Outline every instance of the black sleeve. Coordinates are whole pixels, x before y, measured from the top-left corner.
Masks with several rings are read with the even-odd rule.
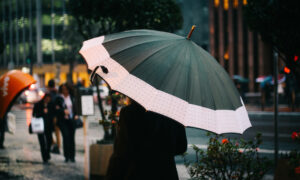
[[[175,155],[179,155],[184,153],[185,151],[186,153],[187,147],[187,141],[185,127],[182,125],[178,123],[175,125],[178,127],[176,127],[174,132],[176,137],[175,146],[176,147],[175,150]]]
[[[38,103],[35,103],[33,108],[32,115],[33,117],[37,117],[38,115],[38,107],[39,107]]]
[[[78,99],[76,97],[72,97],[72,104],[73,116],[80,114],[79,113],[78,107],[79,109]]]
[[[164,116],[157,114],[158,113],[147,112],[145,124],[143,124],[143,127],[147,133],[144,137],[144,140],[142,144],[143,147],[157,153],[175,156],[184,153],[187,149],[187,142],[185,128],[184,126],[174,120]]]
[[[48,115],[49,115],[51,119],[53,119],[55,115],[55,110],[54,105],[51,101],[49,104],[48,102]]]
[[[55,114],[59,117],[63,117],[64,116],[64,112],[65,108],[63,106],[64,101],[63,98],[59,97],[58,96],[55,100],[54,107]]]

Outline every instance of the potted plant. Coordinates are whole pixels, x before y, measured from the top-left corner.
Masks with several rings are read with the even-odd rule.
[[[209,138],[210,137],[207,149],[206,151],[200,148],[193,144],[193,149],[196,154],[195,160],[187,160],[186,156],[184,156],[184,161],[190,175],[194,179],[261,179],[271,167],[272,162],[265,157],[261,157],[258,152],[259,150],[259,146],[261,143],[261,136],[259,133],[253,141],[246,141],[242,139],[236,140],[238,139],[233,140],[227,139],[222,136],[208,133]]]
[[[110,105],[111,105],[111,109],[109,110],[104,110],[104,116],[99,120],[99,124],[102,125],[104,131],[104,135],[103,139],[97,141],[97,143],[90,146],[90,172],[91,178],[100,178],[105,176],[108,167],[110,156],[112,155],[113,151],[113,145],[114,139],[116,135],[116,129],[118,124],[120,109],[122,106],[126,105],[125,99],[123,95],[117,92],[110,91],[109,95],[105,98],[106,102]],[[102,101],[98,102],[102,104]]]

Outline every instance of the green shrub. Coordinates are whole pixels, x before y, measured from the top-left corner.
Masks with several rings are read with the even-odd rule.
[[[261,138],[261,134],[257,134],[257,135],[253,141],[246,141],[242,139],[238,140],[234,140],[224,139],[223,136],[211,134],[207,134],[210,137],[207,149],[206,151],[199,148],[195,145],[193,145],[193,149],[196,153],[196,157],[194,162],[188,161],[185,155],[184,157],[184,161],[190,175],[194,179],[251,179],[256,180],[261,179],[265,174],[272,166],[272,162],[265,157],[261,157],[258,152],[259,150],[259,146],[262,142]]]

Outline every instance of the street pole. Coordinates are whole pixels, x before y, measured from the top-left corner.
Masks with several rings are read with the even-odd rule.
[[[278,156],[278,54],[275,50],[274,53],[274,152],[275,167],[277,166]]]
[[[8,69],[13,69],[14,64],[13,59],[13,30],[12,15],[12,1],[9,1],[9,56]]]
[[[55,36],[54,21],[55,16],[54,9],[54,3],[53,1],[55,0],[51,0],[51,47],[52,45],[51,50],[52,48],[51,53],[52,62],[54,65],[55,59],[55,55],[54,44]]]
[[[16,63],[17,67],[19,64],[19,30],[18,25],[19,27],[18,20],[18,1],[15,1],[15,19],[17,22],[15,25],[15,31],[16,35],[15,42],[16,43],[15,48],[16,57],[15,55]]]
[[[84,142],[84,151],[85,149],[84,158],[84,179],[87,180],[89,179],[89,154],[88,137],[88,123],[87,116],[85,115],[83,115],[83,126]]]
[[[103,122],[104,121],[106,120],[104,112],[104,110],[100,94],[99,85],[99,80],[97,75],[95,78],[95,84],[97,93],[98,105],[102,118]],[[108,140],[109,136],[109,132],[108,130],[104,128],[104,141],[107,140]]]
[[[95,82],[96,86],[95,84],[97,93],[98,105],[99,109],[103,120],[105,120],[104,110],[100,94],[99,85],[99,81],[98,77],[95,77]]]
[[[42,15],[41,0],[36,0],[36,47],[37,63],[38,65],[42,65],[43,61],[42,58],[42,48],[41,50],[42,44],[41,45],[42,37]]]
[[[5,28],[7,27],[5,25],[1,27],[3,27],[3,39],[4,51],[2,52],[3,54],[3,67],[6,66],[7,58],[6,38],[6,34],[7,32]],[[6,22],[6,14],[5,1],[2,1],[2,17],[3,15],[2,20],[4,22]]]

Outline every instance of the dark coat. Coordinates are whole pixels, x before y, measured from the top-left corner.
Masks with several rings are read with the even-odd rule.
[[[145,109],[134,102],[133,104],[121,109],[120,116],[119,127],[117,136],[115,140],[114,149],[110,162],[107,175],[107,179],[114,179],[118,180],[127,179],[131,180],[140,179],[165,179],[172,180],[178,178],[174,156],[184,153],[187,149],[187,140],[184,126],[167,117],[151,112],[145,111]]]
[[[53,130],[53,122],[54,114],[53,109],[54,111],[53,103],[49,102],[46,107],[45,106],[44,102],[42,100],[34,104],[33,113],[31,114],[35,117],[43,117],[44,123],[44,128],[45,132],[52,132]],[[48,113],[44,113],[44,108],[48,109]]]
[[[55,99],[55,113],[57,120],[57,122],[58,126],[62,126],[64,125],[66,121],[70,120],[71,119],[66,119],[65,116],[64,110],[67,109],[67,108],[64,101],[63,97],[62,97],[59,95],[57,95]],[[78,115],[76,106],[75,102],[76,103],[75,99],[71,96],[72,105],[73,117],[76,115]]]

